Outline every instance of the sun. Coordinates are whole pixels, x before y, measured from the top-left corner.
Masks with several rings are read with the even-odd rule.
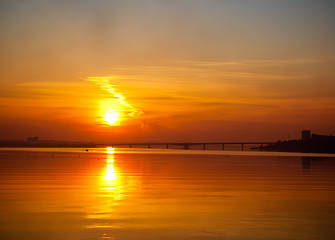
[[[104,115],[104,121],[109,125],[115,125],[116,123],[119,119],[118,116],[119,118],[119,114],[116,112],[109,112],[105,114]]]

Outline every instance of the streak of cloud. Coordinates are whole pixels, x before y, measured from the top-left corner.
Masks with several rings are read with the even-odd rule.
[[[112,84],[112,80],[116,78],[112,77],[89,77],[88,80],[97,84],[104,90],[108,92],[114,97],[117,102],[123,106],[124,106],[129,109],[130,113],[128,113],[129,116],[134,117],[138,117],[142,115],[143,113],[142,109],[139,108],[131,105],[131,104],[127,102],[126,97],[121,93],[117,92],[116,88],[115,87],[117,86]]]

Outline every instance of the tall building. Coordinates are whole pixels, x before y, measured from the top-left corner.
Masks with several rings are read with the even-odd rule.
[[[309,130],[303,130],[302,133],[302,138],[300,138],[304,141],[307,141],[311,139],[311,131]]]

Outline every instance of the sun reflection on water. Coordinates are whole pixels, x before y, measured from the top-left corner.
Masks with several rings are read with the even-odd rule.
[[[109,234],[104,233],[103,235],[102,233],[101,239],[104,240],[111,240],[115,238],[111,236],[109,236]]]
[[[107,147],[106,150],[107,157],[106,160],[106,167],[104,171],[103,178],[101,183],[103,191],[111,197],[112,197],[114,201],[117,201],[122,199],[122,185],[118,170],[115,166],[115,155],[114,157],[115,152],[114,148],[110,147]],[[114,205],[118,203],[114,202]]]
[[[117,172],[115,168],[114,161],[115,161],[114,156],[114,152],[115,154],[114,148],[108,147],[106,150],[107,155],[106,164],[106,168],[104,176],[104,184],[108,186],[112,186],[117,184]]]
[[[97,188],[99,192],[96,196],[96,205],[94,206],[86,217],[89,219],[94,219],[97,221],[86,227],[91,228],[106,228],[107,226],[106,224],[101,222],[100,220],[105,219],[111,219],[115,218],[115,206],[119,205],[119,201],[122,200],[122,196],[123,188],[121,180],[119,174],[118,170],[115,166],[115,152],[114,148],[108,147],[106,150],[106,161],[105,166],[100,173],[100,178],[98,182],[98,188]]]
[[[99,174],[95,186],[96,193],[94,201],[94,205],[87,213],[86,218],[92,222],[86,226],[87,228],[100,229],[109,229],[120,228],[121,226],[119,222],[127,218],[127,215],[124,214],[128,208],[134,208],[132,204],[129,205],[129,201],[125,203],[124,198],[131,196],[130,192],[133,193],[139,191],[142,184],[143,166],[137,163],[135,166],[133,163],[129,166],[129,161],[123,159],[119,159],[115,149],[111,147],[107,147],[105,153],[106,158],[104,158],[104,162],[99,161],[98,165],[100,166]],[[102,239],[114,239],[112,236],[106,235],[108,232],[102,236]]]

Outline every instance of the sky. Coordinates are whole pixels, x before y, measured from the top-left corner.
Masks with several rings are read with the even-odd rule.
[[[317,134],[335,135],[335,1],[329,0],[118,0],[0,0],[0,139],[25,139],[34,135],[44,139],[103,142],[190,141],[271,141],[300,138],[301,130],[308,129]]]

